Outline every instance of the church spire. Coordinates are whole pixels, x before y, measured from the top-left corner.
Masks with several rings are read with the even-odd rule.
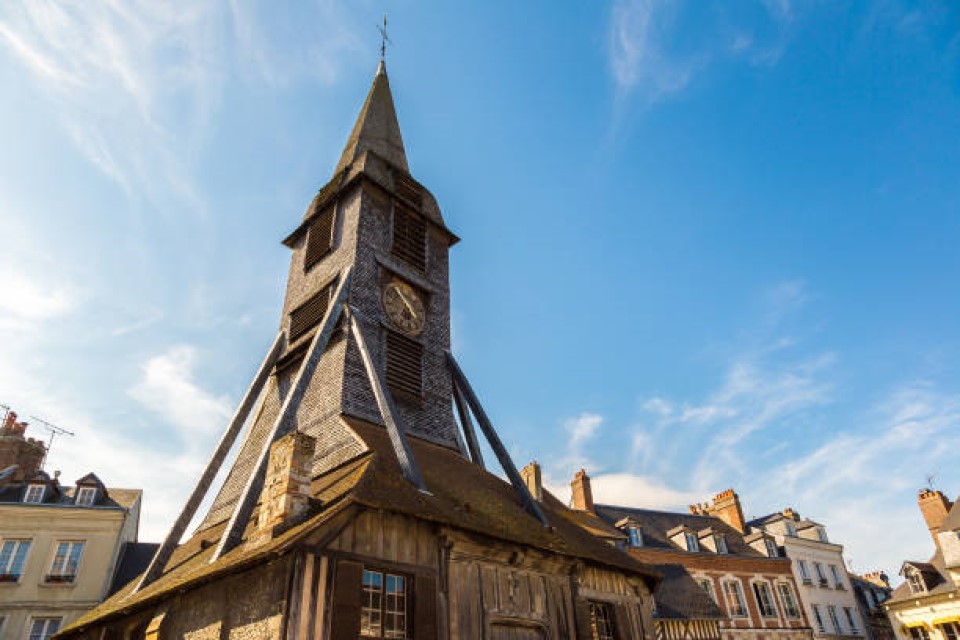
[[[339,173],[368,150],[373,152],[391,164],[409,173],[404,147],[384,62],[381,60],[373,83],[336,168],[335,173]]]

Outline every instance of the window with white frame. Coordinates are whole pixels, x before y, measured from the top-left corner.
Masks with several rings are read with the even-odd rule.
[[[747,617],[747,610],[740,582],[737,580],[726,580],[722,583],[729,614],[732,617]]]
[[[782,606],[787,617],[792,618],[800,618],[800,612],[791,585],[785,582],[780,582],[777,586]]]
[[[834,587],[839,590],[845,590],[845,586],[844,582],[836,565],[831,564],[829,566],[833,579],[834,583]]]
[[[802,580],[805,584],[809,584],[812,582],[810,577],[806,563],[804,560],[798,560],[797,563],[798,570]]]
[[[728,554],[729,552],[725,537],[721,535],[717,535],[715,538],[715,543],[716,549],[718,554]]]
[[[826,631],[826,629],[820,606],[816,604],[813,604],[812,607],[818,631],[822,633]]]
[[[60,617],[41,617],[32,619],[29,628],[28,640],[46,640],[59,631],[62,620]]]
[[[774,539],[769,538],[765,538],[764,543],[769,557],[779,557],[779,551],[776,543]]]
[[[842,631],[839,619],[837,615],[836,607],[833,605],[828,605],[827,608],[830,619],[834,630],[837,635],[841,635]]]
[[[912,593],[920,593],[925,591],[925,586],[919,572],[915,570],[909,570],[907,574],[907,579]]]
[[[769,618],[776,618],[777,614],[772,595],[768,585],[763,582],[754,582],[752,585],[755,596],[762,616]]]
[[[818,562],[814,562],[813,564],[820,586],[827,586],[828,582],[823,570],[822,564]]]
[[[96,497],[97,489],[93,487],[78,487],[75,499],[75,504],[79,506],[91,506],[94,504]]]
[[[860,635],[859,627],[856,621],[855,614],[851,607],[844,607],[843,610],[849,627],[854,635]]]
[[[46,487],[42,484],[30,484],[27,488],[23,498],[23,503],[42,503]]]
[[[4,540],[0,546],[0,582],[18,582],[22,574],[26,558],[31,544],[30,540],[9,540]]]
[[[639,527],[631,525],[626,528],[630,547],[639,547],[643,546],[643,539],[642,532]]]
[[[823,527],[817,527],[816,530],[817,536],[819,541],[827,543],[828,541],[827,535]]]
[[[785,523],[786,534],[791,537],[797,537],[797,531],[795,523],[791,520],[786,520]]]
[[[688,551],[696,552],[699,551],[699,542],[695,534],[689,532],[685,532],[684,535],[685,539],[686,547]]]
[[[64,583],[71,583],[75,582],[85,543],[81,541],[61,541],[57,543],[56,550],[46,580],[47,582]]]
[[[363,597],[361,611],[361,636],[365,638],[388,638],[399,639],[408,638],[408,579],[404,576],[365,568],[363,572]]]

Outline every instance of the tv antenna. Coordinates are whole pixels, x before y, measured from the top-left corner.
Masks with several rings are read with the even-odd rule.
[[[935,490],[935,480],[938,474],[936,473],[931,473],[926,476],[926,487],[931,490]]]
[[[74,436],[75,434],[70,431],[57,426],[47,421],[35,416],[30,416],[31,419],[41,424],[50,434],[49,440],[45,448],[44,458],[41,461],[40,468],[42,469],[44,466],[55,438],[58,435]]]
[[[10,407],[6,405],[0,404],[0,409],[3,413],[3,417],[0,421],[0,425],[5,424],[7,417],[11,411]]]

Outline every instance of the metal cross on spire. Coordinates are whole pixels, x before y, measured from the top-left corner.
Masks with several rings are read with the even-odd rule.
[[[378,29],[382,37],[381,44],[381,62],[384,62],[385,58],[386,47],[388,43],[392,45],[392,41],[389,38],[387,34],[387,18],[386,14],[384,14],[382,27],[378,25]]]

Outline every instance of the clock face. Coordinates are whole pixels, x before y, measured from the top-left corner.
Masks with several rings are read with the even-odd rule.
[[[426,313],[424,304],[416,290],[404,281],[394,280],[385,285],[383,292],[383,306],[390,321],[402,331],[411,335],[419,335],[424,329],[426,318]]]

